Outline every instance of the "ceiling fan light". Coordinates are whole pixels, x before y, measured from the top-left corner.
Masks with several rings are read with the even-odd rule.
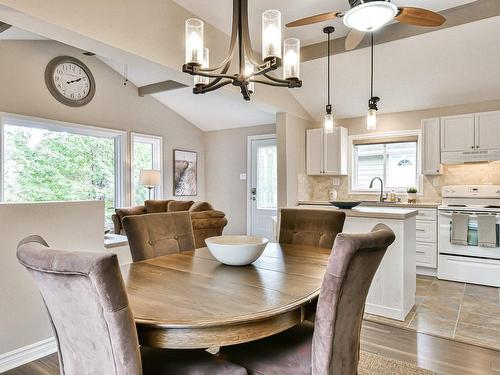
[[[344,16],[343,19],[345,25],[350,28],[365,32],[370,32],[375,31],[389,22],[398,14],[398,8],[393,4],[387,1],[372,1],[357,6],[348,11]]]

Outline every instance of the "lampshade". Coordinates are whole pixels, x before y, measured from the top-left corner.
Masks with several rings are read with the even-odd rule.
[[[367,115],[367,130],[376,130],[377,122],[377,110],[375,109],[369,109]]]
[[[330,113],[329,115],[328,112],[325,116],[324,121],[324,132],[328,134],[328,133],[332,133],[335,125],[334,122],[334,118],[333,114]]]
[[[206,77],[197,75],[195,76],[194,77],[194,82],[195,86],[198,85],[208,84],[210,82],[209,77]],[[202,68],[209,68],[209,49],[205,47],[204,46],[203,53],[203,62],[201,65]]]
[[[300,79],[300,40],[295,38],[289,38],[284,41],[284,66],[283,71],[284,79]]]
[[[143,169],[140,171],[139,180],[140,184],[146,187],[155,187],[160,186],[161,182],[161,174],[159,170],[149,170]]]
[[[372,1],[356,6],[348,11],[343,18],[344,23],[347,27],[356,29],[360,31],[367,32],[375,31],[389,22],[397,15],[398,9],[395,5],[387,1]]]

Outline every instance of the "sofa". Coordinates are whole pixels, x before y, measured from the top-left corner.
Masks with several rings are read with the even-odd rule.
[[[228,224],[224,212],[214,210],[212,206],[207,202],[182,201],[174,200],[146,200],[143,205],[115,209],[115,214],[111,215],[114,225],[114,233],[119,234],[126,235],[122,223],[123,218],[127,216],[166,212],[188,211],[190,213],[196,248],[205,247],[205,239],[210,237],[222,235],[223,229]]]

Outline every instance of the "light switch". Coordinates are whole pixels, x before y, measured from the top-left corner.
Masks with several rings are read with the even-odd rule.
[[[242,173],[241,175],[240,173],[240,180],[247,180],[247,175],[246,173]]]

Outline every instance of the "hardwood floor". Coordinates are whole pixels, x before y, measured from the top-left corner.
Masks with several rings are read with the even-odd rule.
[[[404,329],[373,322],[365,322],[362,330],[361,345],[362,350],[406,362],[412,363],[420,367],[435,371],[440,375],[485,375],[489,374],[500,375],[500,352],[454,341],[450,339],[440,338]],[[59,375],[57,354],[49,356],[4,373],[4,375]]]

